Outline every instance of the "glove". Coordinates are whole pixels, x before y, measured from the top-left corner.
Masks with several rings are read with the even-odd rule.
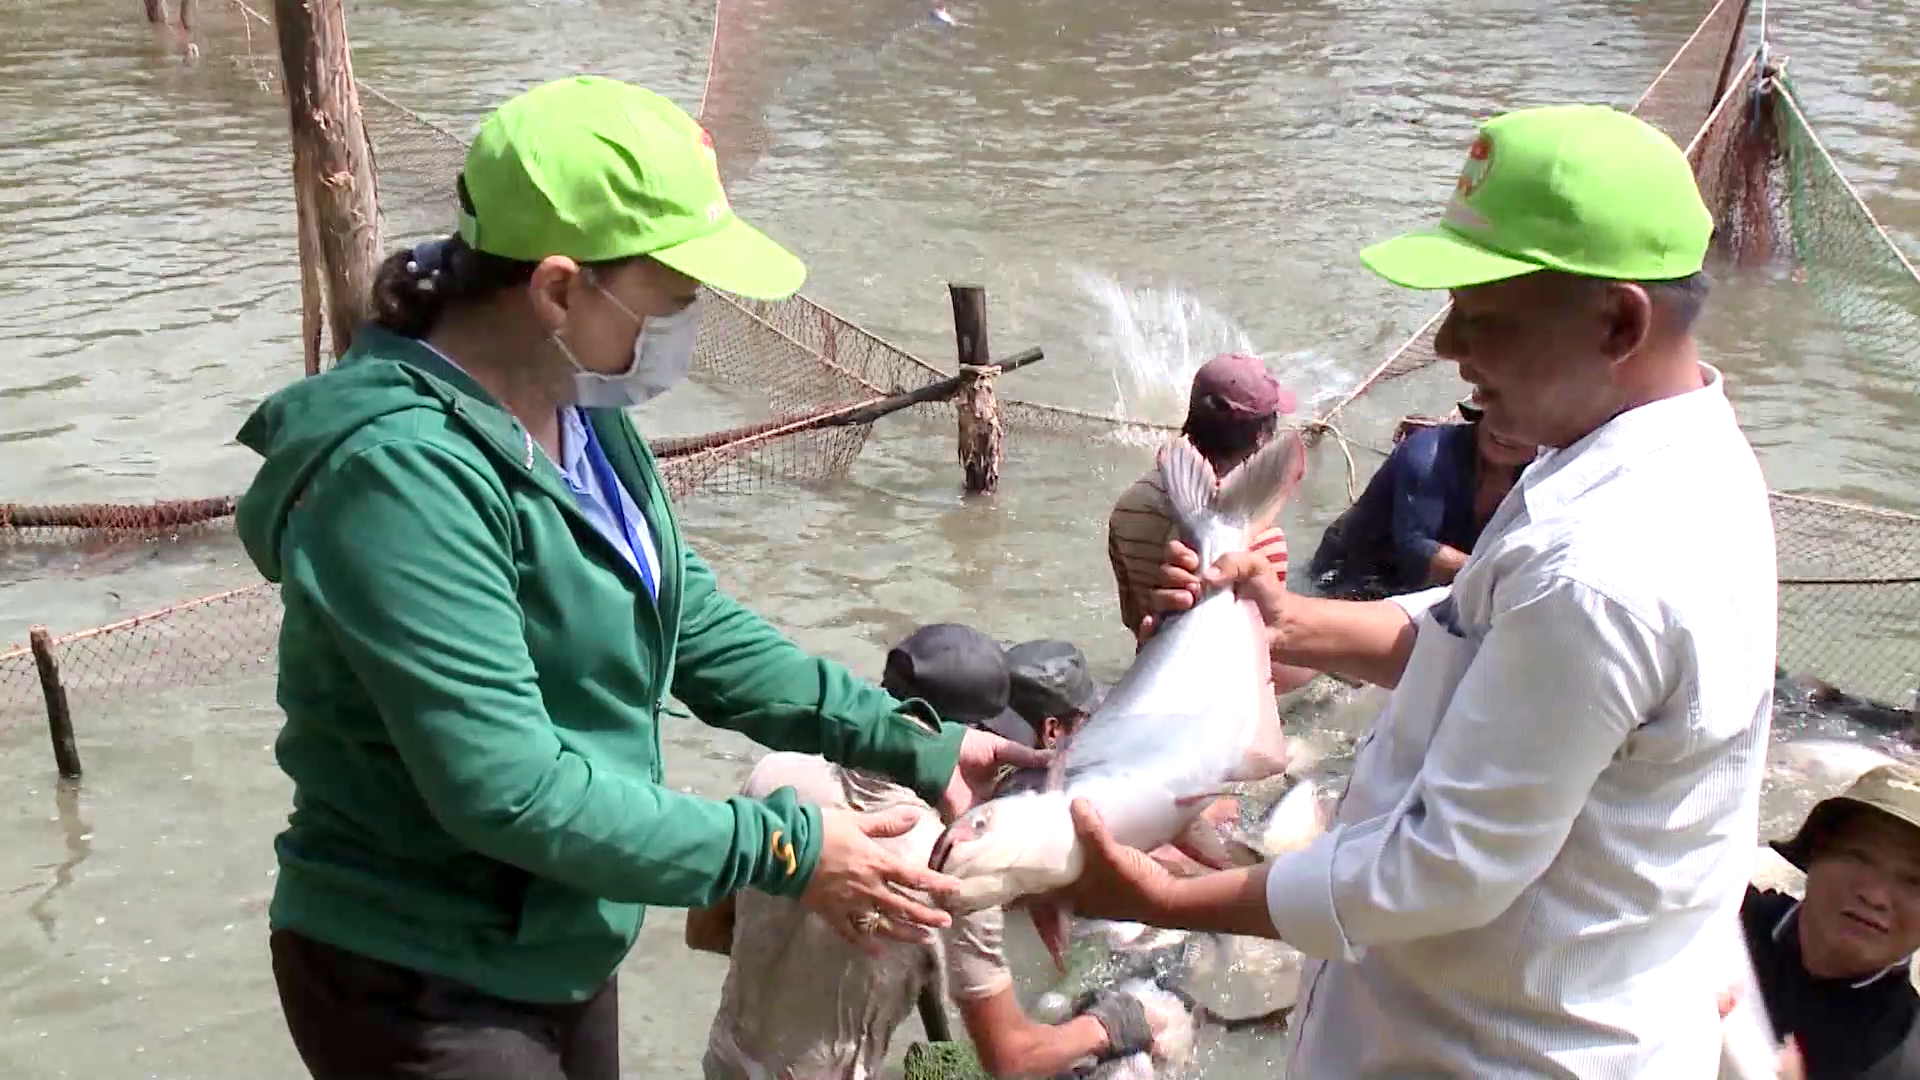
[[[1144,1005],[1132,995],[1105,990],[1096,996],[1094,1002],[1085,1012],[1100,1022],[1107,1034],[1109,1046],[1101,1061],[1113,1060],[1152,1050],[1154,1035]]]

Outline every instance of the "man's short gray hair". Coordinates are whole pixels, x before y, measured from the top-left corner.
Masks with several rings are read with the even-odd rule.
[[[1678,279],[1634,282],[1646,291],[1656,307],[1667,312],[1677,328],[1683,330],[1689,329],[1703,311],[1710,292],[1710,282],[1703,270]]]
[[[1595,298],[1608,287],[1621,284],[1631,284],[1644,289],[1657,312],[1661,312],[1673,327],[1683,332],[1690,329],[1704,309],[1710,290],[1709,279],[1703,270],[1681,278],[1654,280],[1622,281],[1561,273],[1559,277],[1571,291],[1566,295],[1586,299]]]

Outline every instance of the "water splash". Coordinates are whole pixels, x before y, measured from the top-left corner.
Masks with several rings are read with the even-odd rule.
[[[1196,370],[1210,358],[1229,351],[1261,355],[1246,331],[1229,316],[1176,286],[1133,286],[1093,271],[1076,270],[1073,275],[1096,309],[1096,325],[1088,336],[1092,352],[1110,365],[1116,396],[1114,413],[1131,419],[1176,425],[1184,419],[1189,389]],[[1266,357],[1268,369],[1299,399],[1298,417],[1316,414],[1321,406],[1343,395],[1354,383],[1354,376],[1336,363],[1310,350]]]

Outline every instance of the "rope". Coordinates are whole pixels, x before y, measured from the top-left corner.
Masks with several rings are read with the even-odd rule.
[[[1321,419],[1310,422],[1301,429],[1303,433],[1312,432],[1317,436],[1323,433],[1332,435],[1345,458],[1347,470],[1346,484],[1349,503],[1357,501],[1358,492],[1357,479],[1357,465],[1350,448],[1350,440],[1335,426],[1327,420]]]
[[[1719,0],[1696,27],[1694,31],[1670,59],[1629,111],[1637,113],[1682,58],[1687,55],[1694,43],[1712,22],[1726,4],[1736,2],[1736,0]]]
[[[1367,375],[1358,386],[1317,419],[1316,424],[1328,424],[1354,401],[1370,391],[1377,382],[1408,352],[1423,341],[1452,308],[1449,300],[1428,318],[1420,327],[1380,364]]]

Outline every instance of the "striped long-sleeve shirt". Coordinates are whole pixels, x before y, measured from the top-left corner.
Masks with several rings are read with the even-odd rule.
[[[1290,1076],[1577,1079],[1714,1077],[1722,1043],[1716,1001],[1740,946],[1736,916],[1751,868],[1771,712],[1777,593],[1773,526],[1764,479],[1712,369],[1707,387],[1625,412],[1577,443],[1536,460],[1498,509],[1452,587],[1394,599],[1418,619],[1415,647],[1390,701],[1360,745],[1333,829],[1268,871],[1267,904],[1278,935],[1307,955]]]
[[[1128,630],[1133,632],[1144,617],[1151,612],[1150,597],[1167,544],[1178,536],[1171,506],[1156,468],[1132,484],[1118,499],[1110,515],[1108,530],[1108,552],[1117,588],[1121,617]],[[1251,546],[1253,551],[1265,555],[1284,581],[1288,563],[1286,538],[1277,526],[1260,534]]]

